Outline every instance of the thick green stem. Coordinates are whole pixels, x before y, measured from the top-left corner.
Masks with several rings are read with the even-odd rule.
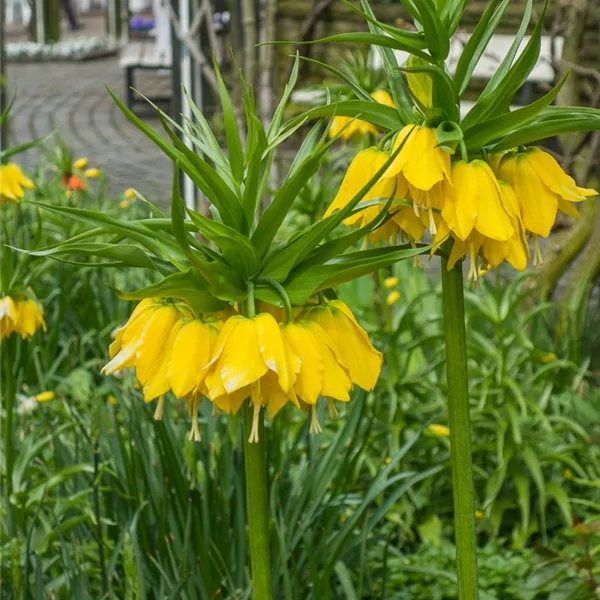
[[[249,525],[249,541],[251,564],[251,572],[254,600],[271,600],[271,575],[267,494],[266,461],[266,453],[263,411],[255,416],[253,407],[248,401],[243,408],[244,412],[244,443],[248,521]],[[259,419],[258,428],[258,442],[249,442],[254,417]]]
[[[462,261],[449,271],[447,257],[442,257],[442,268],[443,303],[448,392],[448,402],[454,505],[455,533],[459,600],[476,600],[478,596],[475,521],[475,505],[473,477],[469,407],[464,300],[462,268]]]
[[[4,443],[6,474],[6,505],[10,512],[10,499],[13,489],[14,451],[14,434],[13,430],[15,403],[15,390],[13,369],[14,365],[14,340],[6,339],[1,350],[2,358],[5,367],[4,374],[4,383],[2,393],[4,412],[3,435]],[[13,520],[9,514],[8,522],[9,526],[9,532],[12,536]]]

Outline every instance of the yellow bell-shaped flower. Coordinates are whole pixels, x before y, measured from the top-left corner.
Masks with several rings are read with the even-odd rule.
[[[461,160],[452,165],[452,175],[453,187],[446,186],[447,195],[442,210],[443,219],[458,238],[465,242],[474,231],[484,236],[497,241],[508,241],[515,233],[508,214],[503,206],[499,184],[489,166],[483,160],[476,160],[469,162]]]
[[[43,316],[43,307],[33,300],[29,299],[17,300],[16,307],[18,318],[15,330],[23,339],[30,337],[35,333],[37,329],[41,327],[45,332],[47,329]]]
[[[368,391],[374,388],[380,373],[383,358],[381,353],[372,346],[366,332],[356,320],[352,312],[346,304],[339,300],[333,300],[326,303],[308,307],[299,318],[311,320],[320,325],[332,341],[350,376],[352,383]]]
[[[0,339],[3,339],[11,334],[16,328],[19,318],[15,302],[10,296],[4,296],[0,301]]]
[[[523,151],[514,151],[504,155],[498,169],[499,178],[508,182],[514,190],[519,204],[525,229],[533,234],[547,238],[555,222],[558,210],[575,217],[579,214],[571,203],[582,202],[585,198],[598,194],[595,190],[578,187],[573,179],[565,173],[558,163],[552,156],[538,148],[533,147]]]
[[[449,181],[451,173],[450,154],[438,146],[437,134],[435,129],[411,124],[404,127],[396,137],[392,147],[392,155],[404,142],[404,145],[385,173],[385,177],[392,177],[401,174],[409,184],[418,190],[429,191],[435,185],[443,181]]]
[[[34,185],[31,180],[25,177],[17,165],[13,162],[4,165],[0,165],[0,207],[10,202],[17,203],[23,198],[24,194],[23,188],[30,189],[34,189]]]
[[[368,135],[377,135],[377,130],[375,126],[365,121],[356,118],[345,116],[335,116],[332,121],[329,131],[329,136],[333,138],[341,132],[340,138],[344,140],[348,140],[354,137],[364,137]],[[389,93],[384,90],[377,90],[370,95],[379,103],[393,108],[395,106]]]
[[[127,323],[116,332],[115,340],[109,349],[110,361],[103,367],[102,372],[109,375],[119,370],[130,367],[135,367],[137,379],[143,387],[154,375],[163,357],[173,329],[181,318],[190,318],[194,315],[191,310],[182,303],[159,299],[145,299],[137,306]]]

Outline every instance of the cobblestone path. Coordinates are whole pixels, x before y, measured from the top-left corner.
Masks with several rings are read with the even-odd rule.
[[[8,65],[7,74],[10,88],[16,99],[11,115],[10,138],[12,143],[23,143],[53,131],[72,149],[76,157],[86,156],[91,166],[106,168],[106,182],[110,193],[119,194],[128,187],[135,187],[152,200],[164,205],[169,203],[172,171],[171,163],[148,139],[129,123],[107,93],[105,84],[122,97],[124,88],[123,75],[116,57],[106,59],[78,62],[13,63]],[[166,95],[170,89],[170,76],[154,72],[141,72],[136,75],[136,87],[146,95]],[[21,155],[20,161],[27,167],[33,167],[38,160],[40,149],[32,149]],[[155,128],[160,128],[157,118],[145,118],[149,111],[144,108],[144,119]]]

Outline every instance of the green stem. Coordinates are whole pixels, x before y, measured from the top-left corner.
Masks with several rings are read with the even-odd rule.
[[[253,407],[248,401],[243,408],[244,412],[244,444],[247,500],[247,507],[249,530],[249,541],[251,564],[251,571],[254,600],[271,600],[271,575],[267,494],[265,433],[263,415],[263,410],[255,417]],[[257,442],[249,443],[249,439],[252,426],[253,418],[259,418],[259,434]]]
[[[2,358],[5,369],[3,394],[2,395],[5,413],[3,434],[5,454],[6,476],[6,504],[8,512],[8,526],[10,536],[14,533],[13,527],[14,527],[11,511],[10,497],[13,491],[13,474],[15,457],[14,450],[14,431],[13,433],[15,395],[14,376],[13,372],[15,352],[13,340],[9,338],[4,341],[2,352]]]
[[[477,600],[478,596],[475,521],[475,510],[469,406],[463,279],[462,272],[462,260],[452,269],[448,271],[448,259],[443,255],[442,264],[443,308],[448,390],[448,402],[454,505],[455,535],[457,558],[457,565],[459,600]]]

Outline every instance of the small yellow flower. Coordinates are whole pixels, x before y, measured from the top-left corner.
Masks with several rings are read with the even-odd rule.
[[[475,512],[475,517],[477,520],[481,520],[484,518],[484,514],[482,511],[478,510],[476,511]]]
[[[109,394],[107,398],[107,400],[112,406],[116,406],[117,404],[117,399],[113,394]]]
[[[430,432],[436,436],[441,437],[450,437],[450,430],[447,426],[440,424],[430,424],[427,428]]]
[[[127,200],[121,200],[119,203],[119,207],[123,209],[127,209],[130,205],[130,202]]]
[[[563,474],[564,478],[568,480],[572,480],[574,477],[573,472],[569,469],[568,468],[564,470]]]
[[[73,164],[73,168],[76,169],[81,170],[86,168],[88,164],[88,159],[84,157],[78,158],[80,159],[75,160]]]
[[[389,277],[384,280],[384,284],[385,288],[390,289],[398,285],[400,281],[398,277],[394,276],[393,277]]]
[[[389,457],[386,457],[384,461],[386,465],[387,464],[390,464],[392,460],[392,458],[388,456]]]
[[[11,162],[0,166],[0,207],[12,202],[18,204],[24,195],[23,188],[33,190],[34,186],[33,182],[24,175],[16,164]]]
[[[89,168],[91,169],[87,169],[84,173],[85,177],[90,178],[95,178],[99,177],[100,173],[100,170],[96,168]]]
[[[70,190],[66,190],[65,193],[65,197],[67,198],[71,198],[73,194],[74,193]]]
[[[56,396],[55,392],[51,391],[47,391],[38,394],[35,396],[35,400],[40,403],[47,402],[53,400]]]
[[[123,192],[124,197],[130,200],[134,200],[136,197],[136,193],[134,188],[128,188]]]
[[[554,361],[558,358],[556,354],[553,352],[540,356],[540,360],[544,363],[550,363]]]
[[[396,290],[395,290],[391,292],[387,295],[386,302],[389,306],[391,306],[397,302],[400,298],[400,292]]]

